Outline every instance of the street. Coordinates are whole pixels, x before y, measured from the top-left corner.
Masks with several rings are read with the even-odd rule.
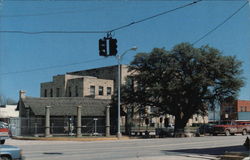
[[[203,137],[181,138],[146,139],[119,140],[109,141],[81,142],[77,141],[36,141],[14,140],[7,140],[6,144],[15,145],[20,147],[23,151],[24,155],[27,160],[43,160],[47,159],[54,160],[60,159],[61,160],[108,160],[115,160],[119,159],[128,160],[135,160],[133,159],[143,160],[158,159],[156,160],[171,159],[178,159],[182,160],[191,159],[217,159],[216,157],[222,154],[226,151],[243,151],[246,149],[242,146],[247,136],[236,135],[238,136],[209,136]]]

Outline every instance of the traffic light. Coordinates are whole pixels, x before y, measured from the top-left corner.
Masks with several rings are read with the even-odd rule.
[[[108,56],[107,53],[107,43],[105,42],[107,42],[105,38],[103,39],[99,39],[99,55],[102,56]]]
[[[109,55],[111,56],[115,56],[117,53],[117,39],[114,39],[110,38],[109,41]]]

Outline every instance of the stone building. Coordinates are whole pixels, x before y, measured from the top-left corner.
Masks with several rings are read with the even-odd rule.
[[[69,74],[64,74],[66,75],[61,75],[53,76],[53,80],[54,81],[50,82],[41,83],[40,94],[41,97],[93,97],[99,99],[111,99],[111,95],[113,94],[114,90],[114,84],[113,80],[107,79],[101,79],[96,77],[88,76],[75,75]]]
[[[19,100],[17,108],[20,113],[20,119],[16,125],[22,126],[18,130],[19,135],[43,135],[46,128],[46,107],[49,107],[50,116],[50,120],[49,127],[50,125],[51,134],[67,134],[70,132],[75,134],[77,127],[78,112],[77,108],[81,105],[81,133],[89,135],[95,133],[105,135],[108,126],[110,128],[109,121],[109,113],[107,113],[107,109],[109,110],[110,99],[97,99],[86,97],[42,97],[38,98],[26,96],[24,91],[20,91]]]
[[[114,88],[118,87],[117,86],[118,70],[118,65],[116,65],[112,66],[102,67],[98,68],[85,70],[72,72],[66,73],[72,75],[89,76],[97,77],[98,79],[102,79],[113,80],[114,82]],[[129,75],[134,74],[129,72],[128,71],[128,66],[126,65],[120,65],[121,69],[120,67],[121,75],[120,73],[121,79],[121,84],[125,84],[126,80],[126,79]]]

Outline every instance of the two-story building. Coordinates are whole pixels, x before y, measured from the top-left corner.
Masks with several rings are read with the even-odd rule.
[[[221,105],[221,119],[224,120],[250,120],[250,101],[248,100],[237,100],[232,103],[225,103]]]

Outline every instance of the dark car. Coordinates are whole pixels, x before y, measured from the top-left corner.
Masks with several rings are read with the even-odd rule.
[[[174,125],[169,125],[163,128],[157,128],[156,131],[156,135],[159,135],[159,137],[173,137],[174,135]]]
[[[22,155],[22,150],[19,148],[15,146],[7,145],[0,145],[0,160],[24,160],[24,157]]]
[[[216,124],[208,123],[207,124],[203,124],[198,128],[196,132],[197,136],[204,135],[208,135],[213,134],[214,130],[214,127],[212,127]]]

